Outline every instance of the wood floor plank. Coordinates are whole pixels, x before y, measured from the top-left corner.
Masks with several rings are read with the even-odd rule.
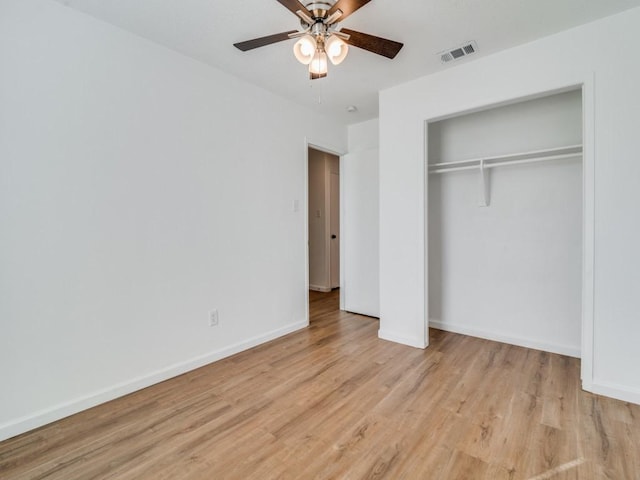
[[[595,479],[640,479],[640,407],[580,391],[580,360],[431,329],[429,349],[421,350],[378,339],[378,320],[338,310],[338,292],[327,293],[310,292],[310,327],[135,393],[0,443],[0,476],[3,480],[182,479],[430,479],[588,480]]]

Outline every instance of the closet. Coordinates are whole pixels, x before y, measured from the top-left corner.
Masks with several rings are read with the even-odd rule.
[[[428,124],[428,283],[429,323],[432,327],[573,356],[580,356],[581,333],[582,217],[582,91],[572,90],[444,119]]]

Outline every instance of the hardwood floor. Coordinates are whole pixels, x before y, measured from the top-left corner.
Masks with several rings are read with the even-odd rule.
[[[581,479],[640,479],[640,407],[580,391],[579,360],[484,340],[432,330],[430,347],[424,351],[377,339],[378,320],[337,311],[337,292],[326,294],[311,292],[311,326],[307,329],[4,442],[0,444],[0,479],[313,479]]]

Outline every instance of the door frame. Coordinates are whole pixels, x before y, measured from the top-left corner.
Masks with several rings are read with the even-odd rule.
[[[343,168],[343,156],[348,152],[343,152],[339,151],[334,148],[311,141],[308,137],[304,137],[304,187],[302,207],[303,208],[305,263],[304,267],[305,283],[305,315],[307,326],[309,323],[309,288],[310,284],[309,269],[309,156],[308,154],[309,148],[334,155],[338,157],[340,177],[339,193],[340,201],[340,235],[339,239],[340,259],[340,277],[339,308],[344,310],[344,298],[345,294],[344,281],[344,237],[345,233],[344,218],[344,206],[343,201],[344,197]]]

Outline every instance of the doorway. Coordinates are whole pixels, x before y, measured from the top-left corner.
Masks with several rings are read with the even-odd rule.
[[[308,220],[309,258],[309,290],[321,292],[327,292],[340,287],[340,184],[339,157],[331,153],[322,151],[312,147],[308,147]]]

